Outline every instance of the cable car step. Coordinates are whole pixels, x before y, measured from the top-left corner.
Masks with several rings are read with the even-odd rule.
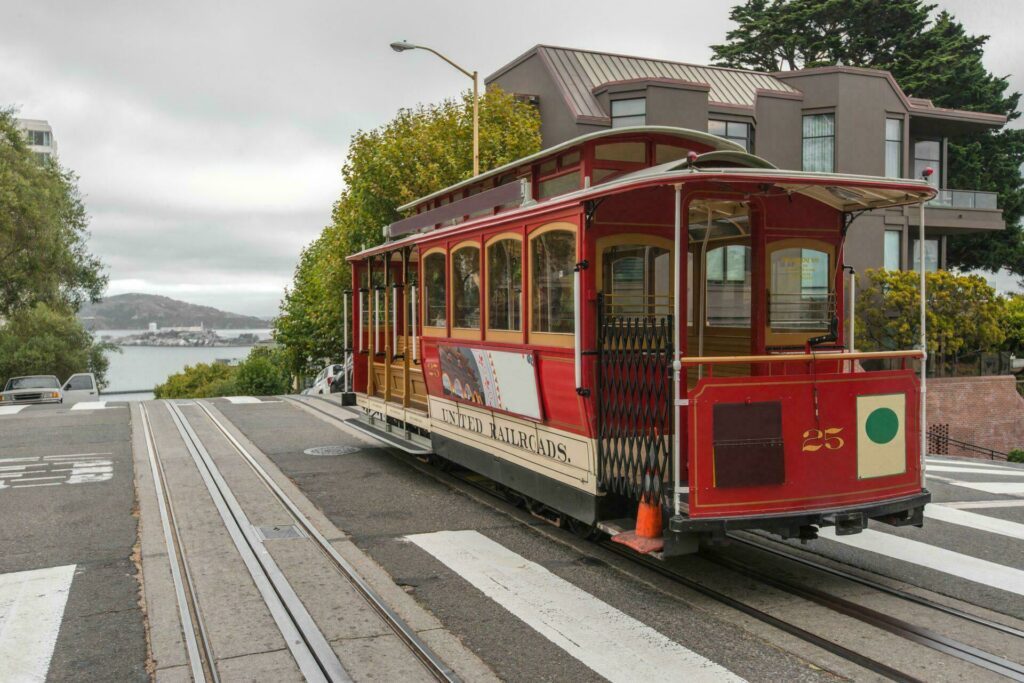
[[[610,536],[612,541],[626,546],[641,554],[652,554],[661,552],[665,546],[663,537],[653,538],[640,537],[636,533],[636,520],[631,518],[622,519],[599,521],[597,527]]]
[[[368,418],[361,416],[346,422],[348,425],[384,443],[414,455],[423,456],[432,454],[433,450],[418,441],[400,436],[385,429],[377,419],[371,424]]]

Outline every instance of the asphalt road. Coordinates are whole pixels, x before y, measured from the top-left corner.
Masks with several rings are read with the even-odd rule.
[[[63,406],[30,406],[16,414],[0,416],[0,575],[73,565],[73,578],[62,612],[58,616],[59,632],[49,665],[49,680],[148,681],[143,616],[139,606],[135,564],[132,558],[136,535],[129,413],[123,403],[92,410],[72,410]]]

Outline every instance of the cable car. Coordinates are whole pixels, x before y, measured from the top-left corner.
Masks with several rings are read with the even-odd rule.
[[[584,533],[602,530],[639,550],[667,555],[691,552],[700,538],[722,538],[729,529],[764,529],[785,537],[814,538],[819,527],[833,525],[839,534],[858,533],[871,518],[896,525],[920,525],[929,495],[923,484],[921,385],[913,367],[921,365],[922,351],[857,352],[845,320],[852,281],[844,272],[843,248],[854,217],[864,211],[924,203],[935,193],[924,181],[781,170],[730,141],[703,132],[645,125],[590,133],[449,187],[399,208],[408,215],[385,228],[385,243],[350,256],[353,286],[345,292],[345,340],[361,427],[410,452],[429,454],[480,473]]]

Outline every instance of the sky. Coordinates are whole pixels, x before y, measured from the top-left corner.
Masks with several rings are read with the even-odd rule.
[[[91,249],[108,266],[109,294],[144,291],[251,315],[273,316],[302,249],[329,223],[332,204],[342,189],[340,170],[352,133],[386,123],[398,109],[454,96],[471,84],[466,77],[423,50],[397,54],[387,46],[397,39],[430,46],[483,77],[540,42],[697,63],[710,62],[710,45],[725,39],[732,2],[706,1],[631,2],[526,0],[514,3],[398,1],[344,2],[338,0],[158,2],[111,0],[0,0],[0,106],[16,106],[20,117],[46,119],[52,124],[61,164],[76,171],[91,219]],[[949,0],[937,3],[950,11],[973,33],[990,34],[985,63],[996,74],[1009,74],[1013,90],[1024,91],[1024,51],[1017,30],[1022,12],[1020,0]]]

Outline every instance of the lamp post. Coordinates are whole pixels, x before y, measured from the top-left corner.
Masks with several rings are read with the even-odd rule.
[[[478,89],[478,71],[470,72],[435,50],[429,47],[412,44],[406,41],[398,41],[390,44],[391,48],[397,52],[419,49],[425,50],[437,56],[468,77],[473,81],[473,137],[472,141],[473,149],[473,176],[479,175],[479,134]]]

